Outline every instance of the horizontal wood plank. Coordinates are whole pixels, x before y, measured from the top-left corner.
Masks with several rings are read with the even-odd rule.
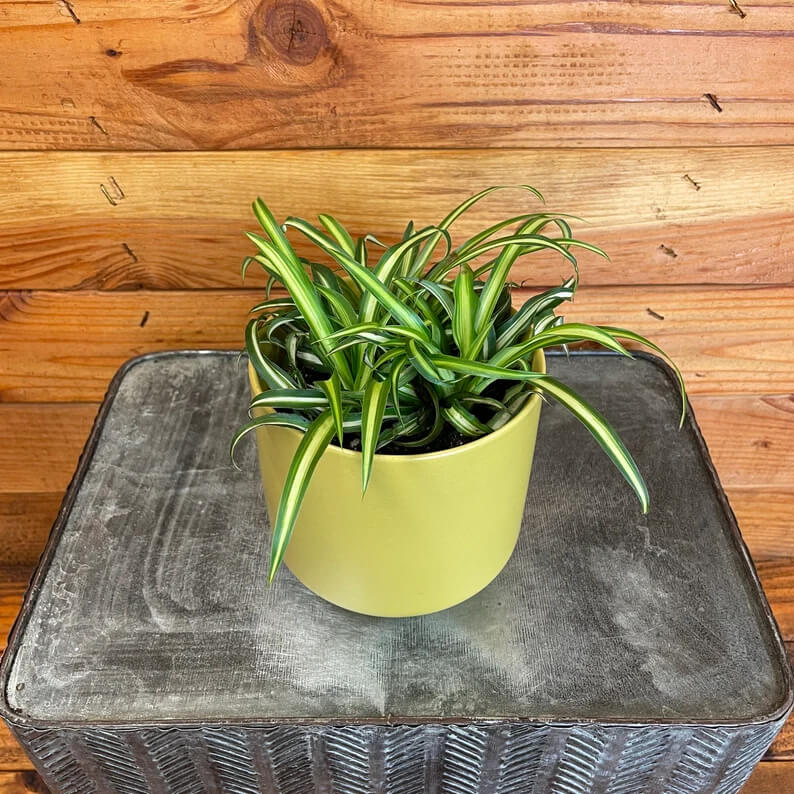
[[[239,263],[251,248],[242,231],[256,227],[249,202],[260,193],[279,216],[315,217],[322,210],[338,216],[356,235],[371,231],[389,242],[397,240],[410,217],[421,227],[436,222],[464,198],[490,184],[533,183],[546,194],[549,210],[574,213],[588,222],[575,224],[578,235],[605,248],[612,261],[582,252],[583,283],[594,285],[794,282],[794,237],[790,201],[794,191],[793,147],[759,148],[559,151],[551,158],[543,150],[413,151],[316,151],[208,153],[0,153],[0,288],[90,288],[99,289],[240,287]],[[493,193],[452,227],[457,241],[499,220],[542,206],[520,190]],[[566,269],[557,257],[536,254],[517,261],[514,279],[532,284],[556,283]],[[264,281],[252,269],[250,284]],[[294,235],[302,254],[311,251]]]
[[[780,628],[781,633],[786,641],[794,642],[794,561],[790,559],[780,559],[780,560],[758,561],[756,567],[768,600]]]
[[[19,612],[32,569],[29,565],[16,566],[0,564],[0,648],[5,648],[8,635]],[[0,721],[0,770],[28,770],[33,768],[28,758],[4,722]],[[0,784],[5,779],[0,774]],[[0,785],[0,792],[4,791]]]
[[[32,770],[32,765],[28,764],[31,768],[27,769],[23,766],[19,767],[22,771],[12,771],[0,773],[0,794],[46,794],[50,791],[45,785],[38,774]],[[17,769],[17,767],[8,767],[11,769]]]
[[[69,483],[97,411],[97,404],[67,404],[53,406],[45,404],[0,404],[0,426],[4,443],[0,447],[0,492],[16,494],[50,494],[63,491]],[[16,504],[6,503],[0,510],[0,515],[14,517],[30,507],[28,503],[21,502]]]
[[[614,9],[598,0],[581,8],[572,8],[568,0],[524,0],[523,21],[531,21],[536,13],[542,13],[543,21],[553,28],[566,23],[594,27],[609,20],[628,28],[637,22],[637,9],[642,9],[642,22],[649,30],[737,35],[744,29],[738,26],[741,18],[725,9],[723,0],[699,0],[697,14],[687,5],[671,0],[639,0],[632,7],[619,4]],[[434,22],[444,19],[448,26],[457,21],[460,32],[475,33],[485,15],[481,8],[489,7],[491,27],[510,19],[518,23],[523,19],[514,6],[497,2],[469,4],[454,0],[413,0],[404,8],[371,9],[361,1],[336,4],[335,13],[342,14],[342,8],[361,9],[403,33],[416,32],[416,13],[424,14]],[[82,0],[75,10],[82,24],[109,23],[120,20],[191,20],[195,23],[228,10],[230,0],[149,0],[145,3],[130,4],[124,0]],[[0,0],[0,15],[4,28],[61,25],[67,29],[76,22],[67,9],[41,0]],[[780,0],[773,4],[750,6],[755,17],[753,26],[744,25],[745,36],[757,30],[780,31],[792,24],[792,0]]]
[[[766,758],[782,761],[790,761],[794,762],[794,717],[791,717],[784,725],[780,732],[766,754]],[[794,663],[794,642],[786,642],[790,660]]]
[[[794,394],[754,398],[714,396],[696,401],[695,406],[696,417],[709,443],[710,453],[724,485],[765,488],[794,488]]]
[[[758,765],[749,780],[742,789],[742,794],[781,794],[794,789],[794,762],[764,761]],[[0,774],[0,794],[47,794],[48,790],[44,785],[37,773],[31,770],[6,772]]]
[[[56,517],[63,497],[63,491],[42,493],[33,492],[25,493],[10,493],[0,492],[0,564],[16,566],[31,566],[36,563],[43,548]],[[43,465],[44,458],[39,456],[37,448],[27,449],[28,454],[19,458],[25,467],[37,468]],[[66,457],[66,461],[73,461],[73,472],[79,452],[72,449]],[[7,468],[4,464],[1,469],[5,475]],[[0,425],[5,430],[9,425]]]
[[[783,794],[788,791],[794,789],[794,762],[763,761],[756,769],[747,783],[742,789],[742,794]],[[31,770],[7,772],[0,774],[0,794],[47,794],[48,790],[44,785],[37,773]]]
[[[30,566],[0,565],[0,648],[4,648],[9,633],[20,609],[22,601],[32,569]],[[0,720],[0,770],[25,770],[32,769],[32,764],[5,724]],[[0,783],[4,779],[0,774]]]
[[[0,149],[236,149],[296,147],[581,146],[597,141],[609,146],[789,143],[794,119],[794,88],[779,76],[794,73],[794,49],[786,44],[794,27],[794,6],[789,2],[753,6],[743,17],[718,0],[693,4],[536,1],[514,3],[417,0],[401,3],[350,0],[329,4],[310,0],[177,3],[159,1],[130,12],[127,3],[90,0],[29,4],[6,0],[0,7],[0,47],[7,75],[0,85]]]
[[[741,790],[742,794],[783,794],[794,789],[794,762],[763,761],[755,770],[746,784]]]
[[[19,612],[24,594],[32,572],[32,567],[28,566],[0,565],[0,647],[4,648],[8,635]]]
[[[630,328],[647,336],[669,353],[683,372],[690,394],[718,394],[745,393],[791,394],[794,390],[794,369],[790,364],[794,351],[794,288],[696,288],[678,287],[664,288],[617,287],[583,290],[574,303],[565,309],[566,319]]]
[[[794,557],[794,489],[779,491],[765,489],[734,487],[728,486],[726,490],[743,535],[755,560],[776,559]]]
[[[247,289],[190,292],[162,291],[116,292],[10,292],[0,296],[0,401],[101,401],[110,377],[124,360],[143,352],[179,348],[240,349],[246,313],[261,293]],[[794,392],[794,287],[740,288],[652,288],[611,287],[582,289],[565,315],[570,319],[624,326],[649,336],[669,352],[682,368],[691,394],[789,394]],[[516,301],[525,293],[517,292]]]

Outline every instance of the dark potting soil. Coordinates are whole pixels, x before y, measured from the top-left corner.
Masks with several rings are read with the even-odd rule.
[[[395,455],[415,455],[426,454],[456,448],[477,440],[483,436],[474,437],[466,436],[462,434],[449,424],[445,424],[438,436],[427,444],[420,447],[407,447],[395,443],[391,443],[378,450],[376,454]],[[493,398],[501,401],[505,393],[515,383],[506,381],[492,383],[483,393],[484,396]],[[357,451],[361,451],[361,440],[358,434],[345,435],[343,448]],[[470,410],[480,421],[487,422],[493,414],[493,409],[475,405]],[[331,443],[336,446],[340,446],[336,437]]]
[[[436,452],[461,446],[477,439],[463,435],[449,425],[445,425],[440,434],[428,444],[421,447],[406,447],[391,443],[378,450],[376,454],[395,455],[418,455]],[[345,436],[343,448],[357,451],[361,450],[360,435]],[[338,446],[338,439],[333,439],[332,444]]]

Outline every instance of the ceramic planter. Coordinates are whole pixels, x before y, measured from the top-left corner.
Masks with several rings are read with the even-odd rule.
[[[432,453],[404,455],[377,455],[367,493],[362,498],[360,453],[330,445],[312,476],[284,560],[289,569],[304,585],[328,601],[353,611],[383,617],[413,616],[439,611],[469,598],[490,583],[508,562],[518,537],[529,479],[541,405],[540,397],[533,395],[514,418],[495,432],[458,447]],[[260,465],[269,515],[275,518],[286,473],[301,436],[300,431],[278,427],[263,427],[256,429]],[[248,364],[252,394],[264,390],[253,367]],[[532,368],[546,372],[543,352],[536,352]]]

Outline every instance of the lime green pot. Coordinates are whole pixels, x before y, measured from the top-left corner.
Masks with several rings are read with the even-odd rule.
[[[516,416],[498,430],[456,448],[426,454],[376,455],[372,475],[366,494],[362,498],[360,453],[330,445],[311,478],[284,560],[292,573],[309,589],[330,602],[355,612],[384,617],[414,616],[439,611],[466,600],[490,583],[500,573],[514,550],[521,524],[541,408],[541,398],[533,394]],[[282,427],[261,427],[256,430],[260,465],[269,516],[276,515],[286,474],[302,433]],[[253,367],[248,364],[252,394],[264,389]],[[545,373],[544,353],[537,351],[532,368]]]

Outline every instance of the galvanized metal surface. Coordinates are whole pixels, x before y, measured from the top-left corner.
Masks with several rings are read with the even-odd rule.
[[[735,794],[775,736],[776,727],[704,728],[661,726],[630,727],[597,725],[557,726],[516,723],[402,726],[287,726],[174,729],[17,731],[19,737],[37,761],[38,770],[55,791],[71,794],[97,792],[200,794],[204,792],[286,794],[461,794]]]
[[[60,791],[402,792],[736,792],[792,707],[790,673],[780,641],[693,421],[677,432],[677,397],[668,372],[649,357],[632,362],[596,353],[553,358],[549,370],[591,398],[618,427],[649,482],[653,508],[647,517],[590,436],[561,407],[545,406],[521,540],[505,572],[479,596],[442,614],[405,620],[381,620],[347,613],[314,597],[283,570],[273,588],[265,587],[267,531],[253,449],[246,450],[240,473],[229,466],[226,442],[244,412],[246,372],[231,353],[156,354],[133,363],[116,379],[3,663],[4,713],[50,783]]]

